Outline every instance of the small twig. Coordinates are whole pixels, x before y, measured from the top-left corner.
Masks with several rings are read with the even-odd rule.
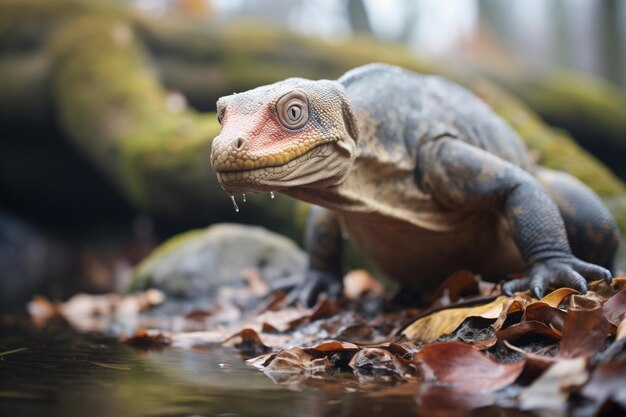
[[[4,352],[0,352],[0,357],[6,356],[12,354],[24,351],[28,349],[27,347],[21,347],[23,348],[18,348],[11,350],[6,351]]]

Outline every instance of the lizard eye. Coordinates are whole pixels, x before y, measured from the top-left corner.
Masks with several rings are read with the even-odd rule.
[[[279,99],[277,103],[277,112],[278,118],[282,125],[287,128],[293,130],[302,128],[308,121],[309,116],[307,99],[304,93],[299,91],[295,91],[287,94]]]

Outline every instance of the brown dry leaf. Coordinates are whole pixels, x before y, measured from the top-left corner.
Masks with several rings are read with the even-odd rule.
[[[344,285],[344,294],[347,299],[352,300],[358,300],[367,294],[372,294],[380,296],[384,295],[384,288],[381,283],[377,280],[366,270],[352,270],[345,275],[343,279]]]
[[[408,343],[402,343],[389,342],[370,346],[367,347],[380,348],[386,350],[395,355],[407,359],[411,359],[419,350],[415,345]]]
[[[564,327],[563,334],[558,357],[562,358],[591,357],[603,348],[609,332],[610,323],[605,319],[601,306],[596,306],[592,309],[587,310],[580,307],[585,304],[591,306],[588,299],[581,296],[573,295],[571,301]]]
[[[622,407],[626,408],[626,357],[603,364],[594,371],[589,381],[582,389],[582,394],[598,403],[603,403],[606,399],[610,398],[621,405]]]
[[[478,295],[479,293],[479,285],[480,277],[468,270],[460,270],[451,275],[438,287],[433,296],[433,306],[446,306],[456,301],[465,296]]]
[[[560,335],[563,330],[565,321],[567,316],[567,312],[549,305],[540,301],[541,302],[535,302],[530,304],[526,307],[524,319],[527,321],[539,321],[557,330]]]
[[[529,410],[540,409],[549,410],[560,409],[564,407],[569,395],[569,388],[583,385],[588,378],[587,367],[587,361],[582,357],[572,359],[562,359],[555,363],[534,382],[528,387],[523,390],[519,397],[520,408],[524,410]]]
[[[287,297],[288,293],[284,291],[276,291],[272,293],[261,302],[256,309],[257,314],[263,313],[267,311],[275,311],[279,310],[284,307],[284,303]]]
[[[326,341],[309,348],[303,348],[304,351],[315,358],[327,357],[329,360],[332,366],[341,367],[346,366],[355,354],[355,353],[361,349],[356,345],[348,342],[332,341]]]
[[[467,344],[456,342],[446,342],[428,345],[415,355],[413,361],[418,364],[422,377],[428,382],[451,385],[457,391],[471,393],[487,393],[503,388],[513,383],[521,373],[524,367],[525,360],[507,364],[496,362]]]
[[[616,294],[604,303],[602,308],[604,316],[611,324],[617,326],[623,321],[626,316],[626,290],[623,290]]]
[[[504,296],[500,296],[490,303],[471,307],[459,308],[452,308],[439,311],[417,320],[406,328],[401,334],[411,340],[418,340],[426,342],[430,342],[435,340],[441,336],[452,332],[466,319],[470,317],[481,317],[487,319],[497,319],[502,312],[508,297]]]
[[[261,370],[263,369],[276,357],[277,353],[273,352],[274,353],[269,353],[253,358],[245,360],[247,364]]]
[[[597,300],[598,302],[603,303],[609,299],[617,293],[621,291],[626,290],[626,277],[618,277],[613,279],[610,285],[603,280],[599,280],[589,283],[588,291],[586,295],[588,298]]]
[[[290,349],[282,351],[276,354],[262,370],[267,373],[276,373],[280,372],[291,373],[301,373],[305,372],[316,373],[328,371],[332,366],[331,362],[328,357],[315,358],[300,347],[295,347]]]
[[[264,344],[261,338],[256,331],[246,328],[228,338],[223,342],[223,346],[233,346],[241,351],[245,354],[252,356],[257,356],[272,350],[270,347]]]
[[[364,348],[356,353],[352,358],[348,365],[353,369],[359,371],[366,371],[370,372],[374,371],[383,371],[391,373],[401,373],[396,370],[395,363],[393,359],[393,354],[387,350],[379,348],[374,348],[370,347],[368,348]]]
[[[544,303],[550,306],[555,308],[559,306],[565,298],[573,294],[579,294],[579,291],[570,288],[564,287],[552,292],[543,297],[539,302]]]
[[[266,311],[255,317],[254,322],[259,323],[259,326],[266,325],[270,326],[280,332],[287,332],[321,318],[325,316],[341,312],[341,310],[337,302],[325,298],[319,300],[317,304],[311,309],[305,309],[301,307],[289,307],[274,311]]]
[[[525,294],[518,294],[510,298],[506,301],[499,316],[495,322],[490,326],[496,331],[500,330],[505,323],[508,317],[512,314],[518,312],[525,312],[526,306],[532,303],[531,297]]]
[[[358,346],[352,343],[339,341],[325,341],[314,346],[303,349],[312,354],[319,353],[323,353],[341,351],[355,351],[360,350]]]
[[[121,342],[141,351],[158,351],[162,350],[166,347],[171,345],[172,341],[171,339],[160,332],[156,331],[150,331],[142,330],[133,336],[125,339]]]
[[[500,330],[497,333],[498,342],[502,343],[504,341],[513,342],[522,337],[529,335],[541,335],[558,340],[560,340],[561,334],[560,332],[548,326],[544,322],[534,321],[527,321],[521,322]]]

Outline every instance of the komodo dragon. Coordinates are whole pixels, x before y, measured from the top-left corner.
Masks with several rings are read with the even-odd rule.
[[[586,279],[611,279],[611,268],[620,236],[613,217],[593,192],[570,175],[535,166],[517,134],[483,102],[463,88],[440,77],[422,75],[389,65],[372,64],[350,70],[336,81],[294,78],[218,99],[217,108],[221,131],[212,144],[211,162],[222,188],[229,194],[277,191],[315,205],[311,210],[305,237],[310,265],[298,292],[301,301],[309,306],[323,291],[336,298],[342,291],[341,264],[342,235],[346,235],[364,255],[372,260],[385,274],[413,288],[418,294],[428,294],[450,273],[465,268],[492,278],[527,270],[526,277],[503,284],[504,294],[529,288],[538,299],[547,287],[567,286],[586,292]]]

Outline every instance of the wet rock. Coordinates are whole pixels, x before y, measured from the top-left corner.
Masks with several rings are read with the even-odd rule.
[[[205,229],[191,231],[172,238],[159,247],[136,268],[131,286],[132,290],[156,288],[171,296],[192,299],[214,296],[220,286],[227,285],[246,284],[246,277],[257,272],[267,284],[293,276],[302,275],[306,266],[306,255],[293,241],[260,227],[231,224],[217,224]]]

